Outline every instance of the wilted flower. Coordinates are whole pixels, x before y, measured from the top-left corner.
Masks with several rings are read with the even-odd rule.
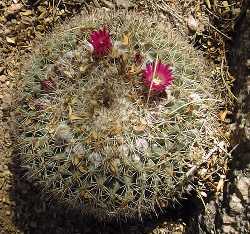
[[[136,65],[141,65],[143,61],[143,57],[141,53],[140,52],[136,52],[134,56],[134,61]]]
[[[50,78],[48,79],[47,79],[40,81],[42,90],[43,90],[48,93],[54,90],[56,86],[55,82]]]
[[[171,84],[174,77],[173,76],[170,66],[159,62],[158,62],[155,67],[155,62],[153,63],[147,64],[145,69],[143,71],[143,79],[144,83],[150,90],[158,92],[162,92],[165,91],[166,87],[167,87]]]
[[[90,36],[90,43],[92,44],[94,51],[93,49],[93,54],[96,56],[102,56],[106,55],[110,52],[112,45],[111,38],[109,32],[105,27],[104,28],[97,31],[93,31]]]

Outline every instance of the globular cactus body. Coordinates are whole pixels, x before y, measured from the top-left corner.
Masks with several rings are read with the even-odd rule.
[[[214,83],[209,76],[209,69],[200,55],[167,23],[158,23],[157,18],[129,13],[103,14],[99,12],[80,17],[65,28],[58,30],[41,46],[35,54],[23,77],[23,91],[20,107],[18,111],[21,135],[19,140],[22,164],[27,170],[28,177],[36,180],[47,192],[58,200],[101,218],[110,217],[130,217],[152,212],[157,207],[164,207],[180,198],[187,185],[186,173],[192,166],[201,163],[205,154],[221,139],[220,132],[221,126],[216,116],[220,100]],[[102,29],[102,42],[98,41],[98,29]],[[151,79],[148,72],[156,73],[158,69],[160,74],[152,74]],[[154,69],[156,63],[160,68]],[[98,50],[98,42],[102,47]],[[154,75],[159,75],[157,80]]]

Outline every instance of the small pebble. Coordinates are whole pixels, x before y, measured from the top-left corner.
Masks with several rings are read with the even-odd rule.
[[[3,83],[7,80],[7,76],[3,75],[1,75],[0,78],[0,82]],[[0,69],[0,75],[1,73],[1,67]]]
[[[187,19],[187,25],[190,31],[195,32],[197,31],[198,27],[198,21],[191,15],[189,15]]]
[[[233,194],[231,197],[229,204],[230,207],[232,212],[239,214],[243,211],[244,207],[242,206],[241,201],[236,195],[237,194]]]
[[[241,195],[246,202],[247,202],[249,198],[250,184],[250,179],[246,177],[241,177],[237,182],[237,187]]]

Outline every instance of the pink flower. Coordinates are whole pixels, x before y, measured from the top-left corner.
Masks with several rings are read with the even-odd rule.
[[[104,28],[97,31],[93,31],[90,36],[90,43],[92,44],[94,51],[93,50],[94,55],[98,57],[101,56],[107,55],[110,51],[112,46],[111,38],[109,32],[105,27]]]
[[[163,92],[172,82],[174,78],[171,70],[169,65],[164,64],[160,62],[157,63],[156,68],[155,66],[155,62],[153,63],[147,64],[145,69],[143,71],[143,79],[144,83],[150,90],[158,92]]]

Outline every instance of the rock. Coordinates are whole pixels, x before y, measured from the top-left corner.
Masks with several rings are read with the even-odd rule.
[[[241,200],[237,197],[235,193],[231,196],[231,198],[229,203],[230,209],[231,207],[232,212],[240,214],[244,209],[243,205],[241,204]]]
[[[187,19],[187,25],[190,31],[192,32],[196,32],[198,28],[198,21],[191,15],[189,15]]]
[[[3,83],[7,80],[7,76],[3,75],[0,76],[0,82]],[[1,70],[0,70],[1,71]],[[0,73],[1,73],[1,72]]]
[[[222,218],[223,222],[223,224],[229,225],[230,224],[234,223],[235,222],[235,218],[232,217],[227,214],[224,214]]]
[[[10,94],[5,94],[2,99],[3,103],[8,104],[6,105],[11,105],[12,101],[12,98]]]
[[[246,202],[248,202],[249,198],[250,184],[250,178],[244,177],[242,177],[238,180],[236,185],[238,190],[245,201]]]

